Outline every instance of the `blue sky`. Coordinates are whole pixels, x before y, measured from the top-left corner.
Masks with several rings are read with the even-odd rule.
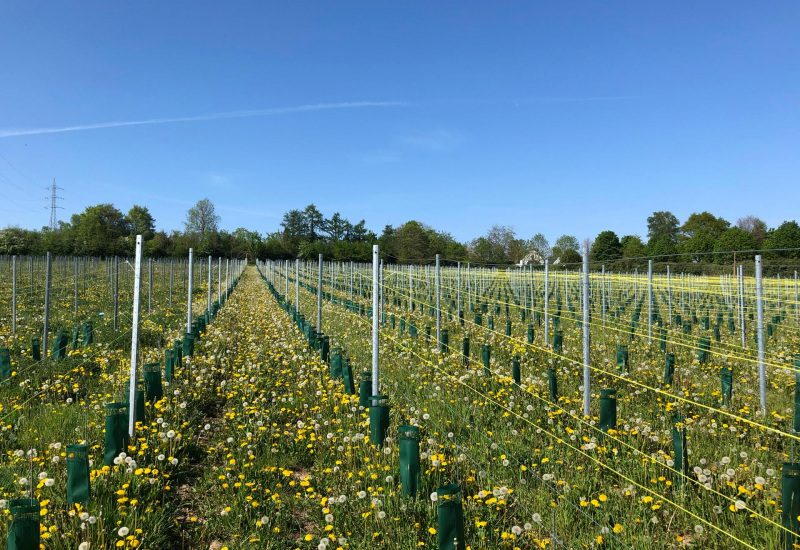
[[[646,217],[656,210],[671,210],[682,222],[691,212],[706,210],[731,220],[753,213],[772,226],[796,217],[800,169],[800,2],[610,2],[398,1],[206,2],[45,2],[5,0],[0,5],[0,226],[40,227],[49,221],[45,188],[54,179],[62,189],[61,220],[91,204],[111,202],[125,212],[134,204],[147,205],[160,229],[182,228],[186,210],[204,196],[214,201],[224,229],[246,227],[263,233],[277,230],[284,211],[314,203],[327,217],[337,211],[354,222],[363,218],[374,231],[415,218],[464,241],[482,235],[493,223],[511,225],[522,238],[542,231],[551,241],[565,232],[584,239],[607,229],[623,234],[646,234]]]

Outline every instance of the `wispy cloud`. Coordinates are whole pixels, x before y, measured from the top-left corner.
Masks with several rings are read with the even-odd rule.
[[[288,107],[266,109],[226,112],[184,117],[159,118],[130,121],[107,122],[60,127],[25,129],[0,129],[0,138],[42,134],[48,134],[120,127],[198,121],[268,116],[318,111],[344,109],[376,107],[388,107],[407,106],[406,102],[388,101],[386,102],[351,102],[303,105]]]
[[[364,164],[390,164],[399,162],[402,160],[402,156],[400,152],[389,150],[380,150],[369,152],[363,155],[361,159]]]
[[[588,102],[617,101],[622,100],[643,98],[648,96],[638,95],[620,95],[618,96],[601,96],[571,97],[567,96],[563,97],[534,97],[512,100],[512,102],[518,105],[541,103],[565,103]]]
[[[416,134],[399,138],[400,143],[405,146],[432,151],[441,151],[451,149],[459,144],[462,140],[460,136],[444,130],[437,130],[430,132]]]

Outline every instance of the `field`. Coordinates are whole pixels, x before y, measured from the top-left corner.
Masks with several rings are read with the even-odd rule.
[[[800,486],[793,475],[795,412],[795,355],[800,347],[796,285],[791,279],[763,278],[766,412],[761,413],[756,327],[756,278],[680,276],[629,274],[590,272],[590,416],[584,416],[583,322],[579,271],[550,270],[546,315],[544,271],[444,267],[441,272],[439,307],[443,345],[436,341],[437,287],[434,266],[385,266],[381,281],[379,384],[384,406],[371,406],[372,302],[372,265],[324,264],[322,280],[322,338],[317,333],[318,265],[270,262],[227,270],[212,264],[211,298],[222,307],[198,333],[193,355],[175,366],[172,382],[163,381],[163,397],[145,392],[144,418],[127,448],[107,465],[106,404],[123,401],[130,368],[132,280],[120,276],[117,331],[113,327],[113,270],[101,260],[60,259],[55,270],[50,331],[93,321],[95,342],[68,352],[65,359],[33,360],[29,340],[42,334],[42,261],[19,263],[16,335],[11,335],[11,283],[5,258],[0,271],[1,347],[9,348],[12,374],[0,389],[0,505],[8,518],[12,499],[36,497],[44,548],[489,548],[784,548],[798,528]],[[164,364],[164,351],[184,336],[186,317],[185,263],[165,261],[155,263],[151,295],[145,268],[139,364]],[[87,441],[92,497],[82,504],[68,504],[68,445]],[[206,261],[194,263],[193,311],[203,313],[209,301]]]

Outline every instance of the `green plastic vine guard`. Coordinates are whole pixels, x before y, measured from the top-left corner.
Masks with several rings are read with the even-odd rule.
[[[418,331],[416,325],[414,321],[409,321],[408,325],[408,329],[409,337],[413,339],[416,339],[418,335]]]
[[[381,395],[374,395],[368,396],[369,405],[370,433],[370,440],[373,446],[377,448],[381,447],[385,441],[389,426],[389,412],[388,395],[383,394]]]
[[[370,407],[369,397],[372,390],[372,372],[361,372],[361,377],[359,385],[359,406],[366,408]]]
[[[88,502],[91,496],[90,481],[90,469],[88,455],[88,446],[85,444],[74,444],[66,446],[67,486],[67,504],[71,505],[76,503],[84,505]]]
[[[478,326],[482,326],[482,314],[480,313],[476,313],[474,317],[474,324]]]
[[[445,328],[440,330],[441,339],[440,342],[440,354],[447,354],[449,351],[449,330]]]
[[[136,401],[135,422],[145,423],[145,397],[144,384],[142,380],[137,380],[136,385],[136,395],[135,397]],[[130,387],[130,382],[126,380],[124,387],[123,400],[129,405]]]
[[[520,355],[514,355],[512,358],[512,379],[516,385],[520,385],[521,383]]]
[[[534,338],[534,328],[533,324],[528,324],[527,331],[527,343],[529,344],[533,344]]]
[[[467,546],[464,534],[464,528],[463,507],[461,493],[461,484],[453,483],[437,488],[438,516],[438,550],[465,550]]]
[[[108,403],[105,409],[106,413],[105,422],[105,441],[104,464],[108,466],[112,466],[115,458],[121,453],[126,451],[129,440],[128,427],[128,403]]]
[[[82,324],[82,332],[83,348],[87,347],[93,344],[93,325],[92,321],[84,321]]]
[[[330,361],[330,337],[327,335],[322,335],[319,347],[320,354],[320,358],[322,362],[326,363]]]
[[[616,389],[601,389],[600,398],[600,413],[599,426],[602,431],[606,432],[610,429],[616,429],[617,423],[617,404]]]
[[[462,357],[464,365],[469,365],[470,359],[470,337],[466,336],[462,338]]]
[[[667,344],[667,330],[663,328],[661,328],[659,332],[659,336],[660,348],[661,352],[666,352]]]
[[[713,332],[714,338],[717,343],[721,342],[721,337],[720,328],[719,324],[714,324],[713,327]]]
[[[621,344],[617,344],[616,349],[616,355],[617,369],[627,371],[628,369],[628,358],[629,360],[628,351],[628,346]]]
[[[558,399],[558,394],[557,373],[556,369],[551,367],[552,368],[548,368],[548,378],[549,394],[551,402],[557,403]]]
[[[400,469],[400,481],[402,489],[402,497],[416,498],[421,490],[421,466],[420,464],[419,427],[411,425],[402,425],[398,427],[399,437]]]
[[[699,346],[698,359],[701,364],[705,364],[709,362],[710,358],[711,343],[709,337],[701,337],[699,341]]]
[[[162,399],[163,397],[163,391],[161,371],[161,366],[159,362],[150,363],[144,364],[142,368],[147,401],[153,404]]]
[[[677,414],[672,417],[673,422],[672,435],[673,441],[674,463],[673,469],[679,474],[676,479],[676,484],[679,486],[683,484],[684,478],[687,474],[689,470],[688,461],[686,432],[683,415]]]
[[[494,329],[494,318],[491,314],[489,317],[488,315],[488,329],[491,331],[495,330]]]
[[[164,380],[167,382],[172,382],[173,378],[174,370],[174,352],[171,348],[164,351]]]
[[[782,501],[781,520],[782,526],[792,532],[792,534],[782,531],[781,536],[783,544],[785,548],[792,548],[798,537],[800,530],[800,498],[800,463],[792,462],[783,463],[782,472]]]
[[[343,375],[342,370],[342,351],[341,347],[335,347],[331,349],[330,374],[331,378],[342,378]]]
[[[41,360],[41,343],[39,337],[31,338],[31,355],[33,360],[37,362]]]
[[[670,386],[673,384],[674,372],[675,361],[675,357],[673,353],[667,353],[665,356],[665,365],[664,378],[663,380],[665,385]]]
[[[553,351],[558,354],[562,354],[563,344],[563,334],[561,330],[557,329],[553,331],[553,338],[552,343]]]
[[[400,317],[399,328],[400,334],[401,336],[405,334],[405,329],[406,323],[405,318],[406,317],[402,316]]]
[[[11,373],[11,369],[10,350],[7,348],[0,348],[0,383],[6,384],[10,384]]]
[[[345,357],[341,358],[342,363],[343,383],[345,392],[349,395],[356,395],[355,387],[355,383],[353,374],[352,369],[349,358]]]
[[[40,546],[40,504],[36,499],[30,498],[23,499],[14,499],[9,501],[9,511],[12,518],[8,525],[7,550],[39,550]]]
[[[183,337],[182,348],[182,357],[192,357],[194,352],[194,345],[195,339],[192,333],[186,332]]]
[[[66,356],[69,335],[67,331],[63,330],[58,330],[55,337],[54,342],[54,346],[52,351],[51,356],[56,359],[64,359]]]
[[[183,346],[181,340],[174,341],[173,368],[182,366],[183,362]]]
[[[71,342],[70,351],[75,351],[79,349],[79,344],[81,331],[80,330],[80,326],[74,326],[72,333],[72,340]]]
[[[484,375],[489,378],[491,375],[490,361],[491,357],[491,344],[482,344],[481,349],[482,357],[484,368]]]
[[[512,324],[510,319],[507,319],[506,323],[505,336],[510,337],[512,333]]]
[[[794,407],[794,416],[793,427],[796,434],[800,433],[800,354],[796,354],[794,357],[795,375]]]
[[[723,367],[720,373],[721,381],[721,385],[722,405],[726,406],[730,404],[732,396],[732,370],[728,367]]]

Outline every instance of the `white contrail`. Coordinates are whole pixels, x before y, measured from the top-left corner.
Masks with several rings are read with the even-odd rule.
[[[381,107],[404,106],[408,104],[404,102],[346,102],[344,103],[316,104],[267,109],[227,112],[185,117],[164,118],[130,121],[109,122],[53,128],[15,129],[0,129],[0,138],[19,136],[68,132],[128,126],[212,120],[217,119],[239,118],[287,114],[313,111],[370,107]]]

